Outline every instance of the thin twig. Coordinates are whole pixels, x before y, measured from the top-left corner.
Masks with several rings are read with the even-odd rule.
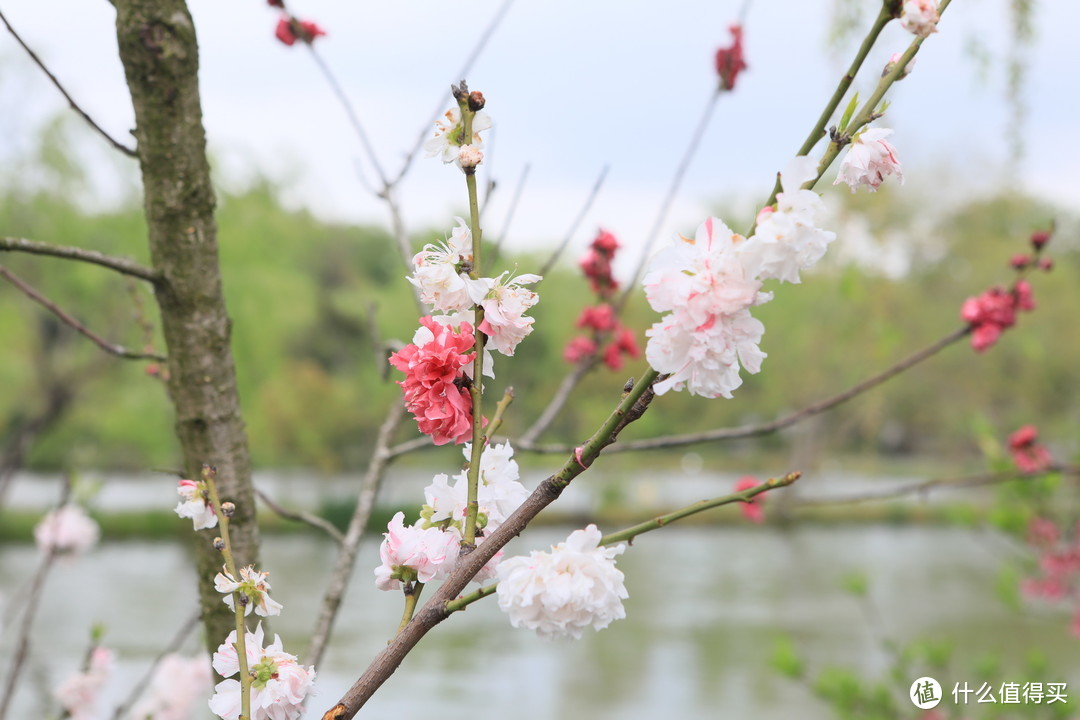
[[[122,358],[140,360],[152,360],[160,362],[166,362],[167,358],[156,353],[142,352],[134,352],[120,345],[110,343],[91,331],[74,318],[6,268],[0,265],[0,276],[5,279],[33,300],[47,309],[55,315],[63,322],[92,341],[96,345],[106,352]]]
[[[4,720],[13,697],[19,675],[26,661],[30,643],[29,638],[35,615],[40,606],[40,597],[47,576],[57,556],[55,542],[51,542],[47,546],[43,557],[33,578],[26,601],[24,613],[18,625],[20,629],[3,694],[0,698],[0,720]],[[70,496],[72,484],[70,474],[64,480],[57,509],[63,508],[67,503]]]
[[[199,623],[201,616],[201,610],[196,610],[183,624],[172,639],[158,654],[150,664],[141,679],[135,683],[127,697],[116,709],[113,714],[113,720],[120,720],[130,709],[142,694],[150,683],[158,666],[167,655],[176,652]]]
[[[498,259],[501,253],[502,246],[508,234],[511,223],[514,217],[530,171],[531,166],[527,163],[523,169],[514,192],[500,233],[492,244],[491,254],[488,262],[493,265]],[[485,207],[487,201],[485,197]]]
[[[256,487],[255,491],[257,496],[273,512],[283,518],[300,522],[327,533],[340,545],[344,540],[344,536],[333,524],[321,517],[307,512],[287,509],[276,502],[262,490]]]
[[[581,381],[598,363],[599,353],[594,353],[581,359],[575,366],[563,379],[557,391],[535,422],[525,432],[514,445],[520,444],[524,447],[529,447],[535,444],[536,439],[548,429],[572,395],[574,390]]]
[[[514,2],[514,0],[505,0],[482,34],[460,70],[452,76],[454,80],[467,77],[470,73],[474,64]],[[444,113],[446,109],[446,100],[440,99],[429,119],[423,126],[413,146],[406,155],[398,173],[389,184],[390,188],[397,186],[406,174],[416,156],[431,133],[431,128],[434,124]]]
[[[33,50],[27,45],[11,25],[0,10],[0,19],[10,33],[38,67],[42,70],[67,101],[72,109],[77,113],[95,130],[115,148],[129,157],[138,157],[138,153],[133,149],[121,143],[113,138],[92,119],[75,101],[64,88],[56,77],[48,69]]]
[[[388,451],[389,444],[404,415],[404,404],[396,400],[392,405],[380,429],[368,467],[362,482],[353,514],[341,545],[336,563],[323,597],[321,609],[305,657],[305,662],[318,666],[325,652],[336,617],[353,572],[358,548],[372,511],[379,488],[387,467],[393,457]]]
[[[616,313],[621,313],[636,287],[650,256],[653,245],[662,227],[691,162],[699,147],[720,98],[724,91],[719,84],[711,95],[700,118],[689,143],[671,180],[656,217],[648,233],[635,270],[615,306]]]
[[[729,440],[770,434],[793,425],[807,418],[827,411],[881,384],[934,355],[967,335],[971,327],[965,326],[947,335],[924,349],[920,350],[881,372],[859,383],[844,391],[769,422],[730,428],[723,428],[688,434],[663,436],[619,443],[608,449],[610,453],[667,448],[720,440]],[[571,449],[569,445],[560,444],[538,445],[522,437],[514,443],[515,448],[536,453],[564,453]]]
[[[547,276],[569,244],[592,206],[607,176],[609,166],[604,165],[582,207],[558,246],[545,263],[539,274],[543,276]]]
[[[127,259],[105,255],[99,252],[75,247],[54,245],[20,238],[0,237],[0,252],[9,251],[49,256],[95,264],[129,276],[136,277],[152,283],[158,283],[162,278],[161,273]]]
[[[906,484],[890,489],[829,497],[799,499],[790,504],[794,508],[813,507],[870,502],[899,498],[907,495],[924,493],[934,489],[947,488],[965,488],[997,484],[1017,480],[1025,480],[1046,473],[1054,472],[1069,476],[1080,476],[1080,466],[1062,465],[1047,466],[1044,472],[1028,473],[1017,470],[1010,470],[949,478],[940,478]]]

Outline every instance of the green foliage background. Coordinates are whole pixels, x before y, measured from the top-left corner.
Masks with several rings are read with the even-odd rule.
[[[385,230],[336,225],[282,207],[276,188],[265,182],[220,198],[220,247],[242,397],[256,464],[261,467],[311,467],[328,472],[363,465],[385,408],[400,392],[376,345],[394,339],[408,343],[418,318],[400,261]],[[766,420],[848,387],[957,327],[962,299],[1011,278],[1008,257],[1027,250],[1026,237],[1062,212],[1013,193],[966,202],[932,222],[922,216],[919,198],[885,192],[836,195],[846,216],[865,216],[877,237],[906,232],[911,269],[899,279],[840,260],[840,251],[797,286],[775,286],[776,300],[755,311],[767,328],[762,348],[770,354],[760,375],[746,377],[734,400],[708,400],[675,393],[663,398],[624,437],[640,437]],[[988,352],[978,356],[965,343],[828,415],[814,427],[808,445],[818,458],[824,453],[930,453],[958,461],[976,453],[975,428],[1001,438],[1023,423],[1037,423],[1046,439],[1070,449],[1080,412],[1072,397],[1080,354],[1080,338],[1070,330],[1080,299],[1080,265],[1074,240],[1060,233],[1049,249],[1057,267],[1032,279],[1039,307]],[[124,469],[174,466],[176,455],[164,386],[146,373],[146,364],[108,358],[9,286],[0,287],[1,415],[6,429],[42,402],[41,373],[74,373],[82,377],[74,410],[33,449],[31,466],[41,470],[75,466]],[[86,177],[47,141],[36,165],[54,175],[46,190],[22,188],[9,176],[0,200],[0,232],[147,260],[140,207],[102,214],[86,212],[74,198]],[[571,257],[541,284],[535,329],[514,358],[499,358],[496,392],[512,383],[517,395],[505,427],[512,436],[538,415],[566,370],[561,349],[574,334],[573,319],[592,298]],[[136,348],[142,345],[131,293],[136,291],[155,324],[149,291],[102,269],[48,258],[11,255],[1,261],[108,339]],[[626,379],[642,372],[643,358],[616,372],[596,370],[546,438],[579,443],[608,411]],[[640,340],[656,316],[638,294],[625,318]],[[737,455],[790,449],[791,436],[736,443]],[[503,259],[504,267],[536,268],[543,259],[518,256]],[[445,228],[419,233],[413,246],[445,237]]]

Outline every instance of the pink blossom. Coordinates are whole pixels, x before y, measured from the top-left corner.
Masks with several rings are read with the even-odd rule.
[[[585,357],[592,355],[597,349],[597,342],[587,337],[579,336],[572,339],[565,348],[563,353],[563,357],[566,362],[572,363],[576,363]]]
[[[470,144],[461,145],[459,152],[459,161],[460,167],[464,170],[474,168],[483,161],[483,152],[475,146]]]
[[[467,281],[472,302],[484,308],[484,319],[477,328],[489,338],[488,345],[504,355],[512,356],[518,344],[531,332],[535,319],[523,315],[539,301],[538,294],[521,286],[538,282],[542,279],[539,275],[525,274],[505,279],[507,272],[496,278],[482,278]]]
[[[454,331],[451,326],[441,324],[431,317],[427,316],[420,320],[421,326],[410,344],[390,357],[390,364],[407,375],[405,380],[398,382],[404,392],[406,407],[416,417],[420,431],[431,436],[436,445],[464,442],[472,433],[472,398],[467,388],[466,369],[476,356],[472,351],[475,343],[472,328],[467,322],[462,322],[460,331]]]
[[[576,327],[581,328],[590,328],[596,331],[601,332],[614,329],[618,322],[613,309],[608,303],[602,303],[596,306],[588,307],[583,309],[576,323]]]
[[[100,529],[97,523],[87,515],[81,507],[69,504],[48,513],[34,528],[35,543],[42,552],[54,552],[60,554],[78,555],[96,545],[100,536]]]
[[[404,514],[398,511],[388,525],[388,532],[384,533],[384,540],[380,547],[381,565],[375,569],[376,585],[380,590],[393,590],[399,588],[401,581],[408,582],[417,581],[425,583],[444,577],[452,567],[457,558],[460,547],[460,539],[457,534],[444,531],[436,527],[422,528],[415,525],[407,527],[403,525]]]
[[[318,37],[327,35],[325,31],[313,21],[301,21],[286,14],[279,19],[275,32],[275,37],[287,46],[293,46],[297,40],[310,44]]]
[[[238,592],[242,593],[247,599],[244,609],[245,616],[251,614],[252,610],[259,616],[266,617],[280,614],[283,606],[269,596],[269,592],[271,588],[267,578],[270,573],[256,571],[253,566],[246,566],[239,569],[241,577],[238,581],[225,568],[215,576],[215,590],[225,594],[223,601],[231,610],[235,609],[235,597],[233,593]]]
[[[858,133],[853,139],[845,156],[842,161],[834,185],[845,181],[854,193],[859,184],[865,185],[874,192],[884,180],[885,176],[895,174],[899,183],[903,185],[903,176],[900,164],[894,147],[883,138],[892,134],[893,130],[882,128],[871,128]]]
[[[1056,523],[1048,518],[1042,517],[1033,517],[1029,523],[1028,532],[1028,540],[1029,544],[1039,547],[1047,548],[1056,545],[1060,538],[1060,532]]]
[[[753,498],[742,503],[740,507],[743,516],[752,522],[759,524],[763,523],[765,519],[762,506],[764,502],[764,495],[758,495]],[[737,483],[735,487],[735,492],[740,492],[755,487],[760,483],[752,476],[744,476]]]
[[[1017,310],[1031,311],[1035,306],[1030,285],[1025,281],[1019,281],[1011,292],[999,287],[992,288],[980,295],[966,300],[961,309],[961,318],[972,326],[972,347],[980,353],[993,345],[1004,330],[1013,326],[1016,322]]]
[[[732,46],[718,49],[715,56],[715,63],[716,71],[719,76],[721,87],[725,90],[729,91],[734,89],[739,74],[747,68],[743,51],[743,29],[741,25],[733,24],[728,28],[733,37]]]
[[[613,233],[600,229],[586,254],[580,259],[579,264],[583,272],[590,281],[593,291],[603,298],[609,298],[618,288],[618,284],[612,275],[611,263],[620,245]]]
[[[72,674],[59,685],[54,694],[59,703],[69,714],[72,720],[95,720],[97,716],[97,699],[113,668],[114,662],[113,651],[97,645],[91,651],[86,669]]]
[[[925,37],[938,31],[936,27],[939,17],[936,0],[904,0],[902,7],[901,24],[904,29],[918,36]]]
[[[310,691],[316,675],[314,667],[298,665],[296,656],[284,652],[280,637],[276,636],[272,644],[263,648],[263,630],[260,623],[255,632],[245,632],[245,648],[249,672],[252,676],[251,695],[252,720],[296,720],[302,715],[304,698]],[[210,710],[225,720],[237,720],[241,710],[241,686],[239,681],[230,678],[215,686],[215,694],[209,701]],[[235,629],[213,655],[213,667],[221,675],[227,678],[237,673],[239,668],[235,646],[237,636]]]
[[[1052,458],[1045,446],[1037,444],[1037,429],[1033,426],[1027,425],[1022,427],[1012,434],[1009,439],[1009,447],[1015,464],[1023,473],[1034,473],[1046,470],[1052,463]]]
[[[1048,243],[1051,238],[1051,233],[1047,231],[1035,231],[1030,237],[1030,242],[1032,246],[1037,252],[1042,250],[1043,247]]]
[[[204,699],[212,685],[211,667],[205,655],[187,658],[174,654],[167,654],[159,663],[151,679],[149,692],[132,708],[131,717],[140,720],[190,720],[195,701]]]
[[[414,273],[406,279],[420,291],[420,300],[441,312],[465,312],[472,304],[466,284],[467,272],[464,267],[473,260],[471,231],[463,218],[458,217],[456,225],[446,243],[425,245],[424,249],[413,257]]]

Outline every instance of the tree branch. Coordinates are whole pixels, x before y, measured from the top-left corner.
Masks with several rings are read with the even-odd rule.
[[[177,651],[198,624],[200,619],[201,612],[196,609],[185,621],[171,641],[161,650],[148,667],[142,678],[132,686],[131,691],[125,699],[115,710],[112,716],[113,720],[121,720],[142,694],[150,683],[156,669],[167,655]]]
[[[299,522],[323,531],[332,537],[339,545],[343,543],[344,537],[336,527],[324,518],[306,512],[288,509],[279,504],[263,491],[256,486],[255,491],[256,495],[271,511],[283,518]]]
[[[129,276],[135,277],[156,284],[162,279],[160,273],[127,259],[109,256],[96,251],[69,246],[56,245],[20,238],[0,237],[0,252],[9,251],[49,256],[95,264]]]
[[[965,326],[949,334],[927,347],[909,356],[880,373],[865,380],[844,391],[769,422],[679,435],[670,435],[620,443],[611,449],[611,453],[667,448],[701,443],[718,440],[729,440],[770,434],[795,424],[807,418],[827,411],[881,384],[934,355],[967,335],[971,327]],[[512,442],[515,448],[543,454],[554,454],[566,452],[570,447],[563,444],[540,445],[522,438]]]
[[[91,331],[57,305],[45,297],[36,290],[5,267],[0,266],[0,275],[19,290],[54,314],[63,322],[90,340],[107,353],[127,359],[142,360],[153,360],[159,362],[166,362],[167,358],[156,353],[145,352],[141,353],[132,351],[120,345],[110,343]]]
[[[0,19],[10,33],[38,67],[42,70],[67,101],[72,109],[78,114],[96,131],[117,150],[130,157],[138,157],[137,151],[114,139],[91,118],[75,101],[64,88],[59,81],[48,69],[33,50],[28,46],[13,28],[0,10]]]

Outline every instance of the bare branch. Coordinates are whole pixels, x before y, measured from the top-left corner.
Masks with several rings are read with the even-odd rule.
[[[941,478],[905,484],[899,487],[876,491],[829,497],[808,498],[795,500],[790,506],[795,509],[845,504],[855,504],[899,498],[908,495],[926,493],[934,489],[949,488],[965,488],[997,484],[1010,481],[1027,479],[1044,473],[1027,473],[1017,470],[993,472],[949,478]],[[1046,468],[1045,473],[1054,472],[1069,476],[1080,476],[1080,466],[1054,464]]]
[[[332,524],[323,518],[306,512],[287,509],[276,502],[256,486],[255,491],[257,496],[273,512],[283,518],[300,522],[327,533],[339,544],[343,543],[344,537],[340,531]]]
[[[497,261],[501,253],[502,246],[508,234],[510,226],[516,212],[531,166],[527,163],[523,169],[513,195],[500,233],[492,244],[491,256],[488,261],[493,264]],[[487,198],[485,198],[485,206],[486,208]]]
[[[574,390],[581,381],[596,365],[598,361],[598,352],[594,352],[589,356],[581,359],[571,372],[566,375],[552,399],[537,419],[514,444],[516,448],[520,444],[524,447],[532,446],[540,435],[547,430],[570,398]]]
[[[539,273],[542,276],[546,276],[551,270],[567,247],[591,208],[606,178],[609,168],[606,164],[602,169],[584,204],[554,253],[547,260]]]
[[[159,272],[124,258],[109,256],[96,251],[69,246],[62,246],[20,238],[0,237],[0,252],[9,251],[56,257],[95,264],[129,276],[136,277],[154,284],[163,279]]]
[[[137,158],[138,154],[135,150],[114,139],[91,118],[75,101],[64,88],[59,81],[48,69],[33,50],[32,51],[10,24],[0,10],[0,19],[10,33],[38,67],[44,72],[52,83],[66,99],[72,109],[77,113],[95,130],[115,148],[127,156]]]
[[[159,354],[146,352],[142,353],[131,351],[122,346],[110,343],[88,329],[77,320],[4,267],[0,265],[0,276],[5,279],[29,297],[50,311],[66,324],[89,339],[104,351],[113,355],[127,359],[142,360],[152,360],[160,362],[166,362],[167,358]]]
[[[325,592],[319,616],[305,658],[306,663],[319,665],[325,652],[336,617],[353,572],[358,548],[372,511],[377,493],[386,469],[393,457],[388,450],[389,444],[404,415],[404,404],[396,400],[392,405],[380,429],[368,467],[362,482],[354,512],[342,541],[336,564]]]
[[[813,416],[827,411],[881,384],[934,355],[967,335],[971,327],[965,326],[949,334],[927,347],[909,356],[880,373],[865,380],[844,391],[769,422],[730,428],[722,428],[696,433],[664,436],[620,443],[609,449],[611,453],[676,447],[719,440],[729,440],[771,434]],[[572,448],[566,445],[555,444],[541,445],[526,441],[524,437],[513,443],[517,449],[545,454],[565,453]]]
[[[118,705],[113,714],[113,720],[119,720],[124,717],[145,690],[152,680],[155,671],[165,657],[171,653],[176,652],[199,623],[202,613],[197,609],[192,615],[188,617],[170,642],[161,650],[148,667],[142,678],[134,684],[131,691],[122,703]]]
[[[514,0],[505,0],[478,40],[472,51],[460,70],[451,77],[455,79],[468,77],[474,64],[512,5]],[[440,99],[428,121],[424,125],[416,141],[405,157],[398,173],[388,185],[392,187],[396,186],[407,173],[415,157],[428,137],[435,122],[444,114],[446,107],[446,100]]]

